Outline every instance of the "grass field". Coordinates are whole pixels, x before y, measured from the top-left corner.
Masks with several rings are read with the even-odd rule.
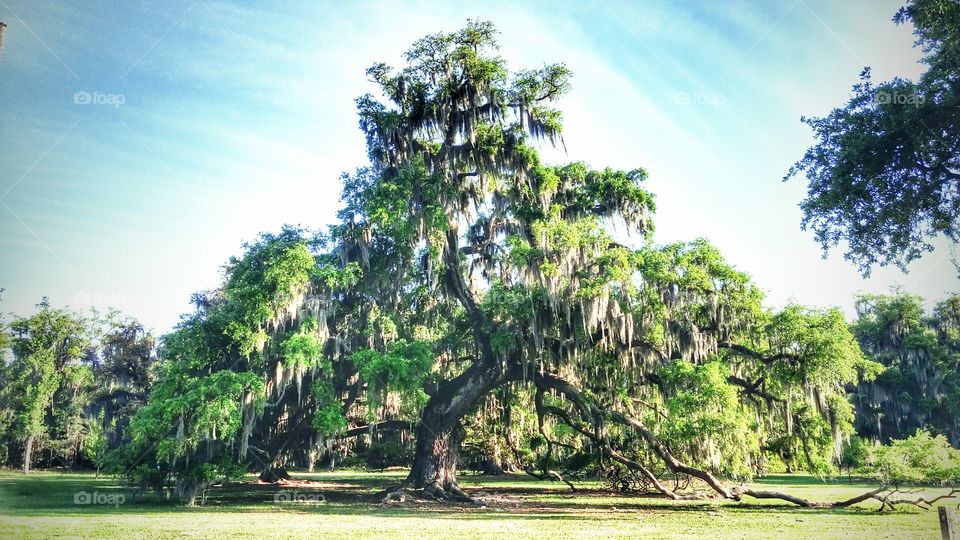
[[[846,510],[800,509],[768,502],[676,502],[660,498],[610,494],[586,483],[586,489],[572,493],[555,483],[537,481],[524,476],[485,477],[462,476],[466,491],[488,498],[488,506],[422,504],[389,506],[379,504],[381,491],[400,481],[402,473],[337,472],[294,476],[318,481],[309,487],[288,488],[244,483],[211,489],[205,506],[190,508],[154,499],[139,498],[107,477],[95,478],[92,474],[36,472],[27,477],[4,471],[0,475],[0,538],[158,538],[181,537],[253,538],[261,539],[308,537],[333,538],[450,538],[495,537],[551,539],[556,538],[619,538],[632,537],[725,539],[730,538],[940,538],[937,512],[907,509],[892,513],[876,513],[877,502]],[[839,500],[867,490],[869,486],[841,481],[828,484],[804,476],[780,476],[763,479],[756,484],[817,500]],[[92,504],[77,504],[74,498],[90,500]],[[326,502],[317,502],[321,493]]]

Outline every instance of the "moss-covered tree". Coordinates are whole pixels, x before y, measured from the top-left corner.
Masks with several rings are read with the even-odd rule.
[[[358,284],[381,315],[391,318],[396,339],[430,338],[439,363],[420,420],[414,464],[405,486],[439,497],[461,497],[455,478],[463,418],[478,407],[494,388],[504,385],[534,385],[540,424],[550,417],[575,429],[625,464],[644,466],[631,456],[647,449],[676,473],[695,475],[725,496],[738,496],[712,475],[748,476],[769,442],[801,457],[806,467],[822,471],[850,425],[850,410],[842,390],[867,365],[839,312],[815,312],[796,307],[774,315],[763,311],[759,291],[704,241],[655,248],[646,242],[652,230],[653,197],[642,187],[645,171],[593,170],[581,163],[550,167],[539,160],[535,144],[561,141],[561,113],[550,106],[568,89],[570,73],[560,64],[511,74],[496,52],[495,30],[488,23],[472,22],[461,31],[429,36],[413,44],[399,72],[379,63],[367,71],[387,101],[365,96],[358,100],[362,128],[367,137],[371,166],[346,180],[344,220],[333,235],[347,261],[358,263],[363,276]],[[615,243],[608,230],[611,223],[622,223],[642,241],[638,248]]]
[[[269,482],[283,477],[286,463],[313,463],[316,450],[380,427],[403,428],[414,419],[414,453],[409,477],[387,498],[467,499],[456,482],[461,447],[470,430],[471,444],[538,475],[563,478],[554,467],[561,454],[604,467],[614,464],[637,474],[656,490],[672,498],[726,497],[778,498],[809,506],[807,501],[730,484],[766,470],[772,460],[827,475],[841,458],[843,441],[852,432],[853,408],[845,398],[846,386],[875,375],[880,365],[865,359],[841,312],[792,306],[777,312],[763,308],[760,290],[704,240],[660,246],[651,243],[653,196],[643,188],[646,171],[595,170],[581,163],[550,165],[541,162],[536,147],[561,143],[562,116],[553,104],[569,89],[570,73],[562,64],[511,73],[497,52],[496,31],[490,23],[471,21],[461,31],[426,36],[407,51],[401,70],[377,63],[366,72],[382,93],[357,99],[370,165],[343,177],[343,207],[330,231],[313,237],[292,229],[263,237],[227,265],[223,287],[197,297],[197,309],[163,340],[161,375],[149,401],[130,423],[131,443],[119,452],[126,469],[161,485],[170,474],[190,500],[212,479],[259,468]],[[632,246],[615,241],[611,227],[624,226],[634,237]]]
[[[857,387],[855,395],[857,430],[862,436],[882,442],[906,437],[921,429],[943,434],[955,445],[960,445],[960,297],[955,296],[938,303],[932,313],[926,314],[920,297],[901,292],[888,295],[861,295],[856,302],[858,318],[853,328],[864,352],[887,369],[873,381],[864,381]]]

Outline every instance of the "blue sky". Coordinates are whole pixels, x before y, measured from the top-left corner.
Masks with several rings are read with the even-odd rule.
[[[884,292],[893,284],[934,299],[958,289],[948,244],[914,264],[906,276],[896,269],[878,270],[866,281],[836,252],[824,261],[812,235],[799,229],[805,181],[780,182],[785,172],[813,140],[799,116],[822,114],[845,100],[863,65],[872,66],[875,79],[920,73],[909,29],[889,22],[900,2],[795,0],[779,2],[528,2],[521,5],[495,2],[260,2],[91,0],[82,3],[0,0],[0,19],[8,24],[0,66],[0,285],[5,290],[0,311],[28,313],[42,296],[75,308],[117,306],[162,333],[188,308],[190,292],[217,286],[223,262],[260,231],[276,231],[284,222],[316,228],[332,221],[338,202],[340,173],[364,165],[365,151],[352,100],[371,89],[363,70],[377,60],[397,64],[408,45],[422,34],[458,28],[468,16],[489,19],[498,24],[503,55],[518,69],[562,60],[574,71],[573,90],[564,102],[567,154],[548,152],[549,160],[582,160],[596,167],[647,168],[658,205],[656,241],[661,242],[707,237],[740,269],[752,274],[774,307],[793,301],[819,306],[839,305],[850,313],[856,291]]]

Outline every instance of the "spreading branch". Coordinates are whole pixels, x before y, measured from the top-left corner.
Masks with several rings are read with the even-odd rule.
[[[643,464],[626,456],[604,435],[596,427],[604,420],[630,428],[642,438],[657,457],[661,459],[673,474],[683,474],[701,480],[722,498],[739,501],[745,496],[760,499],[772,499],[781,500],[806,508],[845,508],[871,499],[881,501],[881,509],[888,508],[892,509],[897,505],[908,504],[927,509],[938,501],[956,497],[960,492],[960,488],[951,488],[949,492],[932,498],[897,496],[914,494],[885,485],[848,499],[836,502],[813,502],[803,498],[776,491],[759,490],[743,486],[730,487],[710,472],[687,464],[675,456],[656,434],[639,420],[621,412],[602,408],[584,396],[576,385],[553,374],[545,373],[536,375],[534,380],[539,392],[549,389],[559,393],[573,405],[573,410],[579,413],[580,419],[575,418],[569,410],[556,406],[542,406],[542,413],[554,416],[602,448],[606,455],[625,466],[642,473],[659,492],[674,500],[707,498],[706,493],[680,493],[667,487]]]

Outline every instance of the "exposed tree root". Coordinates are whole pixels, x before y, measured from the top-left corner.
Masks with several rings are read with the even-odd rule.
[[[425,501],[440,502],[453,502],[477,504],[476,500],[468,495],[457,484],[450,484],[446,486],[442,486],[438,483],[434,483],[421,488],[415,488],[406,484],[402,484],[396,488],[388,491],[385,495],[382,502],[386,504],[397,503]]]
[[[263,470],[257,479],[261,482],[268,483],[277,483],[283,481],[289,481],[293,480],[284,467],[271,467]]]

